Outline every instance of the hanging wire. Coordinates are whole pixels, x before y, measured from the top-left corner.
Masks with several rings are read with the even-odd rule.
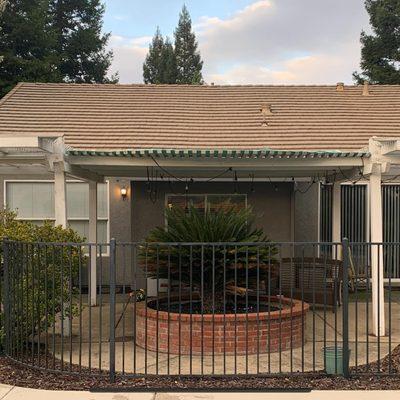
[[[149,167],[146,167],[147,180],[146,185],[147,188],[147,192],[150,193],[151,189],[150,185],[151,187],[150,176]]]
[[[274,190],[277,191],[279,190],[279,188],[277,184],[272,182],[271,176],[270,178],[268,175],[268,179],[271,185],[273,185]]]
[[[250,187],[250,192],[253,193],[255,192],[254,181],[254,175],[255,177],[254,173],[250,174],[249,176],[251,180]]]
[[[294,193],[305,194],[310,190],[313,185],[315,185],[319,180],[319,176],[316,180],[316,177],[313,177],[313,179],[309,186],[304,190],[301,190],[297,188],[294,191]]]
[[[157,202],[158,196],[157,177],[157,171],[154,171],[153,169],[151,179],[152,179],[151,188],[149,193],[149,197],[150,201],[154,204]]]
[[[178,181],[183,182],[186,180],[181,178],[180,178],[176,176],[160,165],[156,159],[152,156],[150,156],[150,157],[157,166],[166,174],[170,177]]]
[[[347,181],[352,182],[352,184],[355,184],[359,182],[363,177],[362,175],[359,175],[358,179],[351,179],[351,177],[346,176],[340,167],[339,166],[339,170],[341,174]]]
[[[237,173],[238,172],[234,171],[234,178],[233,176],[234,184],[234,194],[237,194],[238,192],[238,180]]]
[[[232,171],[232,167],[230,167],[228,168],[215,176],[205,181],[206,182],[210,182],[222,176],[231,171]]]
[[[389,178],[381,182],[384,183],[391,182],[399,178],[400,178],[400,174],[399,174],[395,176],[394,176],[391,178]]]
[[[180,182],[186,182],[188,178],[181,178],[175,175],[159,164],[157,160],[152,156],[150,156],[150,157],[156,165],[159,168],[167,175],[172,178]],[[221,172],[205,181],[206,182],[210,182],[222,176],[231,171],[232,171],[232,167],[227,168]],[[194,181],[192,177],[190,179]]]
[[[366,177],[363,173],[365,165],[364,162],[364,156],[361,156],[362,166],[362,168],[359,167],[359,173],[362,178],[366,180],[369,180],[369,177]]]

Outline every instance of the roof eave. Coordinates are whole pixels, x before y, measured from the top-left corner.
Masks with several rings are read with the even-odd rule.
[[[369,158],[371,154],[367,151],[347,151],[325,150],[288,150],[266,149],[251,149],[247,150],[239,149],[238,150],[232,149],[139,149],[103,150],[81,149],[67,149],[66,154],[70,156],[85,156],[136,157],[178,158],[250,158],[254,159],[263,158],[292,158],[297,159],[308,158]]]

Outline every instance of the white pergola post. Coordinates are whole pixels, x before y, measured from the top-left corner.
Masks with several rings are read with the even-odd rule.
[[[336,182],[333,184],[332,197],[332,242],[338,243],[342,241],[341,232],[341,186],[340,182]],[[342,255],[341,249],[342,251],[341,246],[338,246],[337,249],[333,248],[333,256],[336,256],[340,260]],[[335,249],[337,253],[335,255]]]
[[[60,225],[64,228],[68,227],[67,226],[67,219],[66,196],[66,176],[63,165],[62,163],[54,163],[54,191],[55,213],[55,225]],[[68,316],[64,314],[63,321],[63,335],[68,338],[70,334],[70,320]],[[64,310],[68,310],[70,306],[67,301],[64,305]]]
[[[60,225],[64,228],[68,227],[67,226],[67,220],[66,197],[66,183],[65,174],[64,170],[60,164],[56,163],[54,165],[54,191],[55,213],[55,224]]]
[[[89,181],[89,241],[92,245],[90,248],[90,277],[89,288],[90,302],[91,306],[97,305],[97,182]]]
[[[383,246],[372,245],[371,254],[372,305],[373,317],[373,334],[376,336],[385,336],[384,283],[383,250]],[[370,183],[369,187],[370,197],[370,221],[371,243],[383,243],[383,225],[382,202],[381,179],[381,166],[377,163],[373,168],[370,177]]]

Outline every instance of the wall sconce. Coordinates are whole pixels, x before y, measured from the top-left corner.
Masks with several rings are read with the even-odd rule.
[[[120,188],[120,193],[123,200],[124,201],[126,200],[127,196],[127,188],[124,186]]]

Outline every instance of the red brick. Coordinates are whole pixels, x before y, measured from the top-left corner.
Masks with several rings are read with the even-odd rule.
[[[136,341],[139,346],[145,347],[147,334],[147,349],[152,350],[157,350],[157,331],[158,333],[158,351],[173,354],[191,354],[195,355],[224,354],[247,354],[274,352],[302,346],[305,319],[304,315],[308,310],[308,305],[303,305],[298,301],[287,299],[282,299],[282,304],[286,304],[287,308],[283,310],[269,313],[249,314],[225,315],[195,315],[182,314],[179,320],[179,314],[160,312],[145,307],[145,303],[138,304],[136,310],[137,314],[136,325],[137,332]],[[293,307],[290,311],[291,301]]]

